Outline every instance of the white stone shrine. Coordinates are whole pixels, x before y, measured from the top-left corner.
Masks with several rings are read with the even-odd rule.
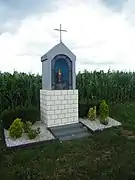
[[[79,122],[78,117],[78,91],[76,88],[76,78],[75,67],[76,57],[65,45],[60,38],[60,43],[55,46],[49,51],[44,55],[41,57],[42,67],[42,88],[40,91],[40,103],[41,121],[45,123],[47,127],[51,127],[70,124],[77,123]]]

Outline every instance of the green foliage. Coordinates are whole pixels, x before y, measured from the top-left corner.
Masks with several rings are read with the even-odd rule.
[[[82,118],[87,116],[89,109],[89,104],[83,103],[79,103],[79,109],[78,107],[79,111],[79,117],[81,117]]]
[[[21,119],[17,118],[16,118],[9,128],[9,136],[12,138],[17,138],[21,137],[21,136],[23,132],[23,125],[24,125],[22,121],[21,123]]]
[[[107,123],[108,125],[108,119],[107,118],[109,115],[109,108],[105,101],[106,100],[102,100],[99,108],[100,117],[100,121],[101,123],[106,125]]]
[[[89,110],[90,107],[92,107],[96,106],[96,115],[99,115],[99,109],[100,103],[98,102],[91,102],[93,103],[89,102],[91,103],[87,102],[82,102],[84,103],[79,103],[79,109],[78,107],[79,111],[79,117],[84,118],[82,117],[87,117]]]
[[[32,127],[32,123],[30,121],[26,121],[24,125],[24,132],[27,133],[31,130]]]
[[[19,73],[15,71],[13,74],[7,73],[1,73],[0,71],[0,113],[9,108],[12,109],[16,108],[18,106],[24,106],[28,107],[32,105],[39,109],[40,95],[40,90],[42,86],[41,84],[42,80],[41,81],[41,76],[37,75],[36,76],[33,74]]]
[[[92,121],[96,119],[96,106],[94,106],[94,109],[92,106],[89,110],[88,115],[88,119],[92,120]]]
[[[108,102],[113,103],[119,103],[132,102],[135,97],[135,72],[128,72],[116,71],[112,71],[112,73],[109,69],[108,72],[100,71],[95,71],[91,72],[85,71],[82,73],[79,72],[77,76],[77,88],[79,91],[79,102],[91,103],[95,102],[96,103],[102,99],[105,99],[108,104]]]
[[[31,139],[35,139],[40,133],[40,128],[39,127],[36,129],[29,129],[28,133],[28,137]]]
[[[79,113],[80,117],[87,116],[90,104],[96,105],[101,99],[105,99],[107,103],[119,103],[132,102],[135,97],[135,72],[131,72],[113,71],[108,70],[108,72],[100,71],[95,71],[91,72],[85,71],[82,73],[79,72],[77,75],[77,88],[79,91],[79,103],[82,105],[78,106],[83,109],[82,111],[80,108]],[[41,76],[32,74],[14,72],[13,74],[7,73],[0,73],[0,113],[7,109],[14,109],[19,106],[23,106],[28,107],[33,106],[39,109],[40,105],[40,90],[42,86],[41,84],[42,80],[41,81]],[[83,104],[89,105],[84,107]],[[84,109],[85,113],[83,113]]]
[[[14,120],[14,119],[19,118],[25,123],[28,120],[32,122],[33,123],[34,123],[40,119],[40,114],[39,110],[35,107],[17,107],[14,109],[10,109],[3,111],[3,112],[0,117],[0,119],[1,119],[3,123],[3,127],[6,129],[8,129],[10,125],[11,125]]]

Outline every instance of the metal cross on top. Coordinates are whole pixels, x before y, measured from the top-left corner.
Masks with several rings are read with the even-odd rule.
[[[60,42],[62,42],[62,36],[61,32],[63,31],[64,32],[68,32],[66,30],[62,30],[61,25],[60,23],[60,29],[55,29],[53,30],[60,31]]]

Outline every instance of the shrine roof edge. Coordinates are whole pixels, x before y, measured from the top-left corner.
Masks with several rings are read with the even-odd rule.
[[[42,56],[41,57],[41,62],[48,60],[47,59],[47,54],[48,54],[54,49],[61,45],[65,47],[67,50],[68,48],[68,50],[72,55],[76,57],[74,53],[62,42],[59,43],[52,48],[46,53]]]

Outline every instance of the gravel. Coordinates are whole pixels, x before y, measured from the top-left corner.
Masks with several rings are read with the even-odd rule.
[[[23,137],[21,137],[17,139],[13,139],[9,137],[9,133],[8,130],[4,129],[5,140],[7,147],[12,147],[21,145],[28,144],[36,142],[51,140],[55,139],[55,138],[51,133],[51,132],[47,130],[46,126],[43,122],[39,121],[35,123],[32,127],[34,129],[38,127],[40,128],[40,134],[34,139],[30,140],[26,134],[24,132],[22,136]],[[83,119],[81,118],[78,120],[93,131],[102,130],[103,130],[107,128],[119,126],[121,126],[121,123],[109,117],[108,116],[109,120],[109,121],[108,125],[105,125],[101,124],[99,120],[97,118],[95,121],[91,121],[87,119]]]
[[[121,126],[121,123],[117,121],[116,120],[109,117],[108,118],[109,120],[108,125],[104,125],[100,123],[100,122],[96,117],[96,120],[94,121],[92,121],[88,119],[83,119],[81,118],[79,119],[81,123],[82,123],[92,130],[92,131],[103,130],[107,128],[116,127],[117,126]]]
[[[22,136],[23,137],[21,137],[17,139],[13,139],[9,137],[9,133],[8,130],[4,129],[5,140],[7,147],[12,147],[21,145],[28,144],[36,142],[45,141],[55,139],[53,135],[47,130],[45,124],[43,122],[39,121],[35,123],[32,127],[34,129],[39,127],[40,129],[40,134],[34,139],[30,140],[26,134],[24,132]]]

